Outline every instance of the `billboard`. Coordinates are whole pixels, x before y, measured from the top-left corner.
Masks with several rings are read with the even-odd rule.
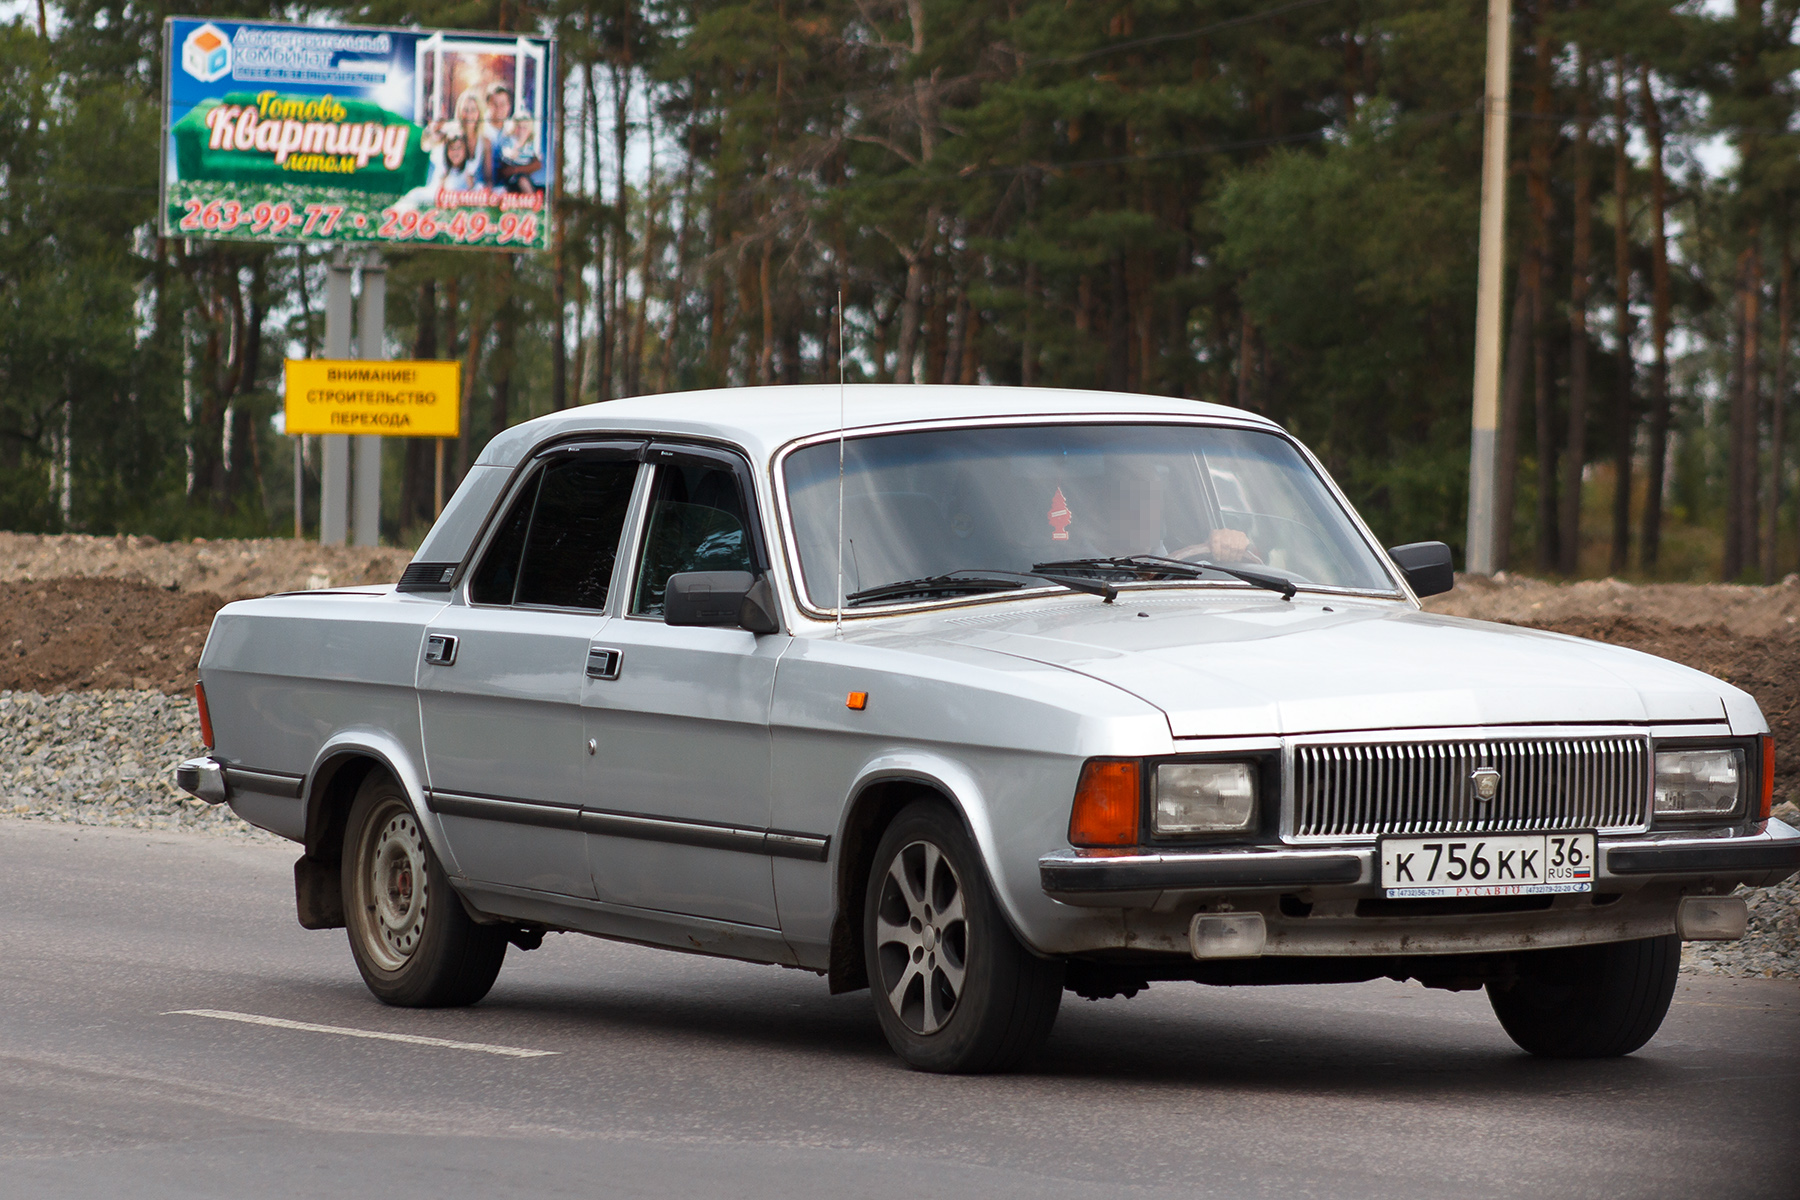
[[[165,21],[162,228],[167,236],[298,242],[422,244],[517,251],[542,249],[550,237],[549,182],[557,168],[554,41],[502,34],[171,18]]]

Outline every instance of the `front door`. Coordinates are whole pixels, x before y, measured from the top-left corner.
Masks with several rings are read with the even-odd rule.
[[[477,561],[468,584],[428,629],[426,659],[420,666],[419,689],[432,808],[439,813],[459,872],[472,880],[541,892],[591,897],[594,891],[578,815],[585,796],[586,729],[582,701],[589,647],[604,631],[621,533],[639,470],[634,448],[605,447],[557,454],[529,469]]]
[[[595,889],[601,900],[767,928],[777,927],[771,865],[764,838],[771,810],[769,712],[776,662],[789,640],[785,635],[755,635],[741,629],[671,627],[662,622],[663,590],[670,575],[686,571],[755,570],[765,561],[757,544],[745,468],[724,455],[652,451],[654,478],[623,616],[600,632],[592,650],[604,668],[586,684],[588,731],[597,749],[589,763],[587,829]]]

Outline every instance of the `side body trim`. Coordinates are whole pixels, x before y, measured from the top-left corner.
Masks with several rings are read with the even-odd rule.
[[[233,790],[251,791],[287,799],[297,799],[301,797],[304,783],[304,776],[234,766],[223,766],[226,784]]]
[[[830,837],[805,833],[662,818],[638,814],[431,790],[428,794],[428,808],[442,814],[582,831],[589,833],[822,862],[828,860]]]

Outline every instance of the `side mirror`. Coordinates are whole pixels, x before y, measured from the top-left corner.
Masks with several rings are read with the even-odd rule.
[[[1432,541],[1407,544],[1390,548],[1388,552],[1395,565],[1399,567],[1407,582],[1417,596],[1422,597],[1448,592],[1454,588],[1454,573],[1451,549],[1442,542]]]
[[[669,626],[739,627],[757,634],[779,632],[772,591],[766,577],[740,571],[679,572],[668,577],[664,598],[664,621]]]

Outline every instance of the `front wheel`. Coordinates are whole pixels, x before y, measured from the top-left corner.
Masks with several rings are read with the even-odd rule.
[[[1487,988],[1491,1005],[1508,1035],[1523,1049],[1537,1056],[1557,1058],[1596,1058],[1621,1056],[1639,1049],[1653,1037],[1668,1011],[1677,979],[1680,957],[1680,939],[1673,935],[1625,942],[1537,951],[1520,956],[1518,978],[1507,987],[1491,982]]]
[[[875,1010],[884,1033],[896,1053],[914,1069],[951,1073],[1002,1071],[1017,1067],[1046,1040],[1057,1014],[1063,983],[1063,963],[1034,957],[1014,936],[991,893],[980,858],[957,817],[940,804],[917,803],[902,811],[880,840],[864,898],[864,946]]]
[[[490,990],[501,966],[508,944],[504,927],[478,925],[467,915],[425,839],[414,811],[394,779],[376,770],[362,784],[348,818],[342,861],[342,883],[348,939],[358,968],[371,992],[386,1004],[413,1007],[459,1006],[476,1003]]]

